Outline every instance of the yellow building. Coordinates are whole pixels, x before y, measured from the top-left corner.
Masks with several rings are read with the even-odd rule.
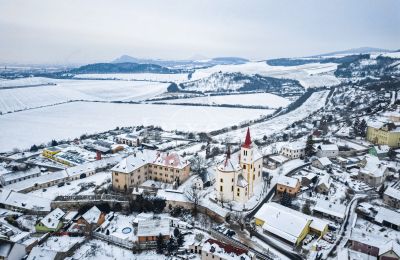
[[[54,147],[50,147],[46,148],[42,151],[42,155],[45,157],[52,159],[54,158],[54,157],[57,153],[61,152],[61,149],[59,147],[55,146]]]
[[[287,242],[297,247],[309,233],[315,233],[321,237],[328,232],[328,222],[302,213],[276,203],[265,203],[254,216],[255,224],[262,227],[263,231],[278,237]]]
[[[175,153],[162,153],[157,151],[144,149],[137,151],[133,154],[122,160],[119,164],[112,168],[112,183],[115,190],[126,192],[131,191],[133,188],[138,186],[147,180],[161,181],[161,182],[177,184],[178,186],[182,183],[190,176],[190,165],[189,161],[183,159],[182,157]]]
[[[400,147],[400,126],[392,122],[391,123],[373,122],[368,125],[367,132],[367,140],[375,144],[382,145],[387,145],[394,148]]]

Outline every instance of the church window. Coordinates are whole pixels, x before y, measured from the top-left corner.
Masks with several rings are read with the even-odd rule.
[[[234,186],[232,186],[232,193],[234,190]]]
[[[220,192],[223,192],[223,186],[220,186]]]
[[[253,180],[255,180],[255,174],[253,174]]]
[[[244,163],[243,168],[244,169],[246,169],[246,165]]]
[[[221,177],[220,182],[223,183],[223,178],[222,179]]]

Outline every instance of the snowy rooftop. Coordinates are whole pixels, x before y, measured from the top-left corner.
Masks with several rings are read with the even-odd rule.
[[[169,219],[162,219],[158,220],[142,220],[138,222],[138,229],[137,236],[157,236],[160,234],[165,235],[169,235],[170,233],[170,223]]]
[[[384,194],[388,196],[397,199],[395,200],[400,200],[400,190],[393,187],[389,187],[385,190]]]
[[[380,145],[378,146],[374,146],[375,149],[378,154],[383,153],[387,153],[390,149],[391,148],[387,145]]]
[[[283,176],[280,176],[277,182],[277,184],[283,185],[286,186],[293,188],[295,188],[298,184],[299,180],[295,178],[290,177],[282,175]]]
[[[305,149],[306,145],[306,143],[304,142],[299,141],[297,142],[291,142],[286,144],[281,148],[286,148],[292,150],[300,150]]]
[[[337,151],[339,150],[337,145],[335,144],[322,144],[321,146],[320,144],[320,149],[323,151]]]
[[[35,246],[31,251],[27,259],[28,260],[51,260],[56,258],[57,252],[52,250],[45,249],[42,247]]]
[[[41,171],[40,171],[39,167],[34,167],[25,171],[11,172],[5,174],[1,176],[5,182],[29,176],[33,175],[40,174]]]
[[[395,224],[395,225],[400,226],[400,213],[383,207],[380,207],[375,217],[375,221],[379,223],[383,223],[383,221],[384,221]]]
[[[221,259],[232,260],[236,259],[247,260],[251,260],[250,256],[247,255],[248,251],[243,249],[232,246],[233,245],[223,243],[223,242],[212,239],[208,239],[204,244],[202,248],[203,251],[211,253],[216,256],[220,257]]]
[[[50,229],[54,229],[57,228],[57,227],[60,222],[60,220],[65,214],[61,209],[57,208],[51,212],[42,219],[41,218],[41,223],[45,226]]]
[[[24,194],[20,193],[7,189],[4,188],[0,190],[0,203],[11,206],[21,208],[28,210],[32,210],[48,212],[51,208],[50,207],[51,200],[45,198],[34,196],[30,194]]]
[[[94,206],[90,209],[84,214],[81,216],[90,224],[97,224],[99,219],[101,215],[101,211],[95,206]]]
[[[174,167],[180,169],[185,167],[190,164],[187,160],[185,160],[180,156],[176,153],[170,152],[172,153],[164,153],[152,150],[145,149],[141,150],[138,150],[133,154],[124,159],[117,165],[111,170],[124,173],[129,173],[149,163],[158,165],[163,166]]]
[[[332,163],[329,159],[328,157],[324,157],[316,159],[320,161],[319,162],[324,166],[327,166],[332,164]]]
[[[363,160],[365,161],[365,165],[360,171],[367,174],[370,174],[376,177],[382,177],[387,167],[385,166],[383,166],[378,157],[367,154],[364,158]]]
[[[255,218],[260,219],[264,221],[263,229],[278,235],[283,238],[293,243],[295,243],[309,221],[313,222],[315,220],[313,227],[322,230],[328,223],[320,219],[315,218],[273,202],[264,204],[259,211],[255,214]]]
[[[343,219],[345,217],[346,207],[345,205],[336,203],[336,204],[326,200],[319,199],[314,207],[314,210],[336,217]]]

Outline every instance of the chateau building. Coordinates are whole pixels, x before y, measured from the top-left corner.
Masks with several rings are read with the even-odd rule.
[[[228,149],[225,160],[216,168],[216,174],[215,191],[217,200],[225,202],[236,201],[240,203],[244,203],[250,199],[253,195],[255,186],[262,182],[262,155],[255,144],[252,143],[249,129],[248,128],[245,141],[241,147],[240,152],[231,156],[230,149]]]
[[[114,190],[126,192],[131,191],[133,188],[138,186],[147,180],[159,181],[179,185],[185,181],[189,177],[190,171],[190,165],[189,161],[185,160],[176,153],[170,153],[166,152],[164,153],[152,150],[143,149],[137,151],[132,155],[128,156],[112,169],[112,182]]]

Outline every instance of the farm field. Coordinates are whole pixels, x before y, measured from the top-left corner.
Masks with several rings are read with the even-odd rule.
[[[73,100],[106,101],[140,101],[165,92],[169,84],[165,83],[132,81],[104,80],[58,80],[43,78],[27,78],[23,80],[12,80],[0,81],[0,85],[4,87],[11,87],[15,86],[19,88],[5,89],[0,89],[0,112],[5,113],[12,112],[50,105],[67,102]],[[44,84],[50,85],[31,86],[35,84],[37,85]]]
[[[149,125],[157,125],[166,130],[199,131],[211,131],[238,124],[244,121],[256,119],[261,116],[271,114],[275,110],[214,107],[169,105],[135,104],[125,104],[90,102],[73,102],[64,104],[2,115],[0,121],[0,152],[8,151],[14,148],[28,148],[34,144],[46,143],[54,139],[58,140],[78,137],[85,133],[94,133],[113,129],[118,126]]]
[[[144,81],[167,82],[172,82],[179,83],[183,82],[188,81],[188,73],[171,74],[149,73],[114,73],[116,74],[110,73],[110,74],[106,73],[104,74],[80,74],[73,77],[79,79],[106,79],[113,80],[140,81]]]
[[[214,96],[200,97],[180,99],[170,100],[165,101],[166,103],[183,104],[181,103],[202,104],[211,105],[215,104],[220,105],[226,104],[227,105],[232,105],[255,106],[263,106],[273,108],[285,107],[292,102],[286,98],[276,95],[268,93],[255,93],[253,94],[242,94]]]

